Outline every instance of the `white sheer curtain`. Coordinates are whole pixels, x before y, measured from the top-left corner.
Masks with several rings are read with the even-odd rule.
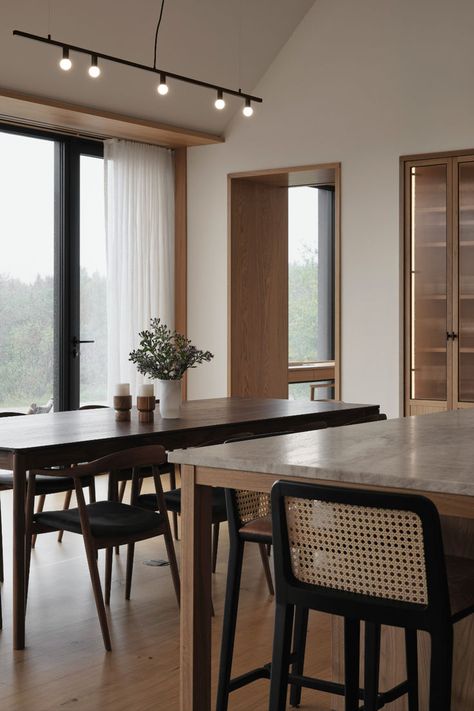
[[[172,151],[154,146],[119,140],[105,141],[104,157],[105,169],[107,262],[108,358],[108,395],[110,401],[115,383],[130,382],[132,394],[136,393],[138,384],[145,380],[128,359],[130,351],[138,346],[138,333],[149,326],[150,317],[160,317],[170,328],[174,328],[174,164]]]

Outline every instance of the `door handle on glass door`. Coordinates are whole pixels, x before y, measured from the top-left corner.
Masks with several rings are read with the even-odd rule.
[[[95,340],[81,340],[76,337],[75,336],[72,340],[73,347],[72,356],[75,358],[79,357],[80,353],[80,349],[78,348],[79,344],[88,343],[95,343]]]

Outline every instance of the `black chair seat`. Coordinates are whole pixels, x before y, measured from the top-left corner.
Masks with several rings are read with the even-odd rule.
[[[36,487],[35,491],[36,495],[43,495],[66,492],[74,489],[74,482],[72,478],[67,476],[61,477],[45,475],[36,475]],[[13,488],[13,476],[12,472],[6,471],[0,471],[0,490],[9,490]],[[89,478],[84,480],[84,486],[90,486]]]
[[[227,514],[225,496],[225,489],[217,487],[212,489],[212,518],[213,522],[219,522],[227,520]],[[173,490],[164,492],[164,497],[168,511],[174,512],[180,514],[181,512],[181,489],[179,488]],[[156,510],[157,506],[156,494],[143,494],[138,497],[137,505],[149,510]]]
[[[153,531],[157,529],[162,521],[162,515],[138,507],[111,501],[102,501],[86,505],[92,535],[96,538],[119,538]],[[64,530],[80,534],[82,533],[79,510],[77,508],[67,510],[42,512],[34,515],[34,522],[58,530]]]

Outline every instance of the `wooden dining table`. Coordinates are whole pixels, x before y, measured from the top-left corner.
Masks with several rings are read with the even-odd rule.
[[[336,402],[316,403],[271,399],[233,398],[234,397],[189,401],[183,404],[180,419],[162,419],[157,408],[153,423],[138,423],[138,413],[133,409],[130,422],[116,422],[113,409],[82,410],[23,417],[1,418],[0,423],[0,468],[12,470],[14,474],[13,505],[13,639],[14,649],[23,649],[25,645],[25,499],[27,471],[35,468],[57,466],[87,461],[127,448],[149,444],[163,445],[167,449],[197,447],[210,442],[221,442],[245,432],[259,433],[302,430],[316,422],[325,422],[330,426],[336,426],[377,414],[380,409],[375,405],[361,405]]]
[[[474,559],[474,409],[448,412],[309,432],[174,452],[169,459],[181,465],[183,506],[181,559],[182,563],[181,648],[181,711],[210,711],[211,705],[211,543],[211,491],[214,486],[269,492],[274,482],[280,479],[402,492],[422,493],[435,503],[442,517],[444,547],[447,554]],[[455,643],[452,711],[472,711],[474,707],[474,621],[473,616],[455,624]],[[384,629],[380,684],[383,691],[405,679],[405,663],[403,639],[398,630]],[[420,636],[420,709],[427,709],[427,678],[429,644],[423,632]],[[335,680],[342,680],[343,661],[341,627],[336,618],[333,622],[333,671]],[[391,711],[406,711],[406,696],[389,705]],[[341,709],[341,699],[333,699],[333,709]]]

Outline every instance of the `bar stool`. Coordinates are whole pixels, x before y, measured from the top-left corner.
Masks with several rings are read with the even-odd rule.
[[[227,515],[229,530],[229,556],[221,648],[216,707],[217,711],[227,711],[230,692],[261,678],[269,678],[269,665],[264,665],[231,680],[231,674],[238,608],[244,548],[246,543],[257,543],[258,545],[270,594],[274,594],[273,583],[267,554],[272,544],[272,531],[270,497],[267,493],[226,489]],[[226,440],[226,444],[284,435],[292,432],[275,432],[254,435],[250,433]],[[327,428],[325,421],[306,425],[308,431]],[[292,701],[297,705],[300,690],[296,689],[292,693]],[[304,636],[307,624],[307,616],[300,621]]]
[[[365,621],[366,627],[364,711],[373,711],[407,693],[409,711],[418,711],[417,630],[425,630],[431,637],[429,711],[451,711],[451,695],[453,644],[453,624],[474,612],[474,560],[444,556],[439,514],[433,503],[425,497],[278,481],[273,487],[271,496],[275,569],[276,606],[269,711],[282,711],[286,709],[287,684],[314,688],[313,680],[302,675],[302,669],[289,673],[292,626],[294,615],[312,609],[344,617],[345,711],[359,710],[359,668],[360,622]],[[404,628],[408,679],[387,692],[379,693],[378,672],[380,652],[380,628],[382,624]]]

